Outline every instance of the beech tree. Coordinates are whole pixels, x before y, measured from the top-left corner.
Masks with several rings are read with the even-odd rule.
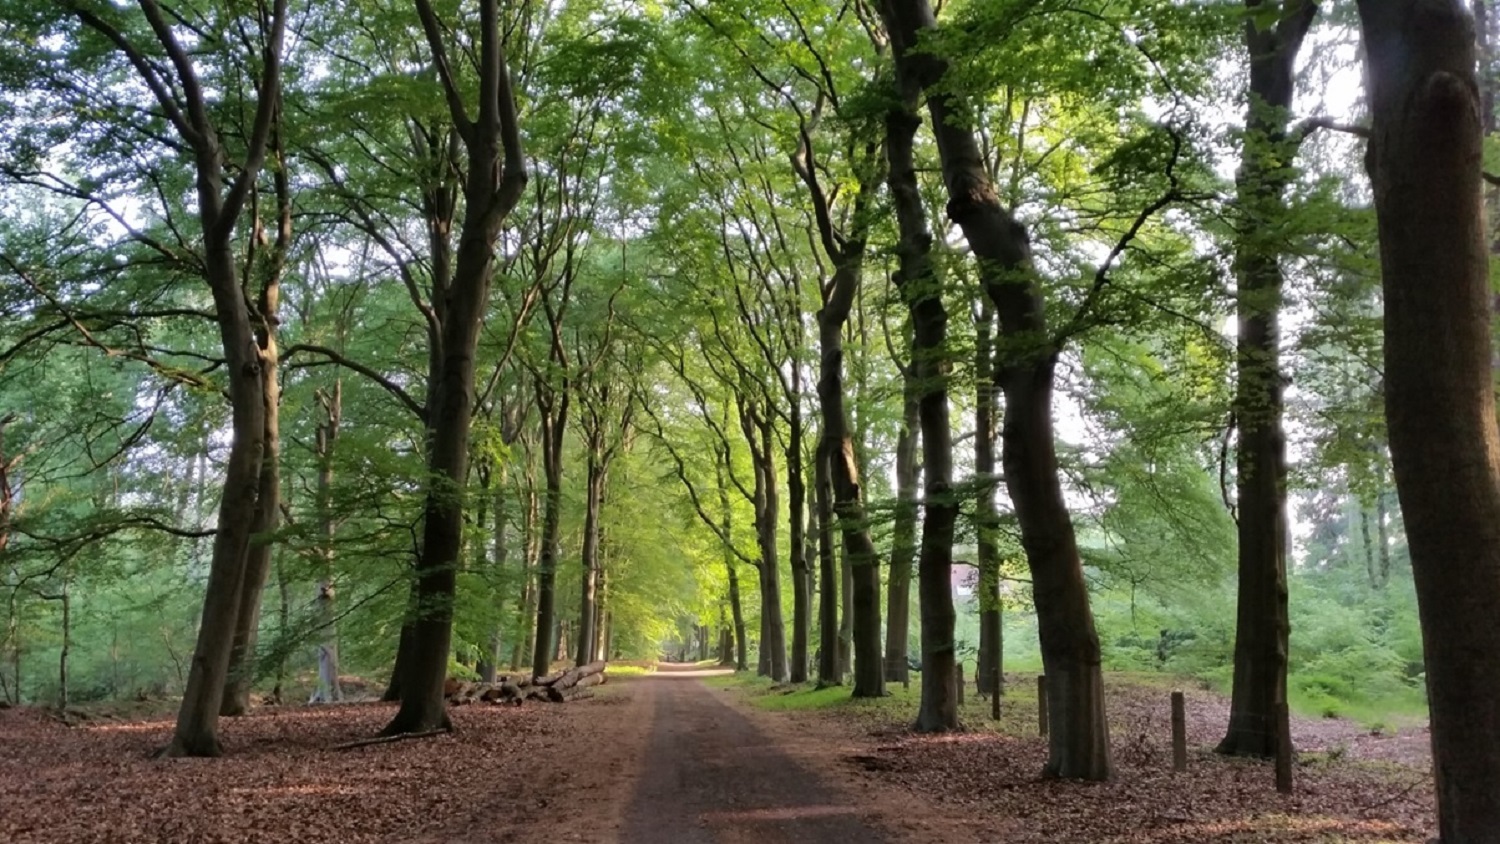
[[[914,32],[891,27],[891,44],[896,56],[896,83],[898,98],[886,117],[885,147],[889,162],[889,184],[900,232],[898,282],[911,314],[913,338],[909,380],[920,420],[923,471],[923,515],[918,566],[922,652],[922,694],[915,726],[922,733],[958,729],[954,611],[951,587],[952,549],[959,505],[952,495],[952,441],[944,355],[948,315],[942,299],[942,284],[932,257],[932,241],[917,177],[914,148],[916,134],[922,122],[918,111],[925,81],[910,63],[908,51],[914,48]],[[883,7],[888,27],[896,22],[894,6]]]
[[[475,354],[493,275],[493,249],[505,219],[521,199],[527,180],[519,123],[496,0],[481,0],[479,25],[480,47],[477,59],[478,102],[471,116],[460,75],[451,61],[442,23],[429,0],[417,0],[418,14],[451,117],[466,154],[463,187],[464,213],[452,279],[435,279],[430,320],[438,324],[439,364],[429,403],[430,468],[415,592],[417,616],[412,625],[411,657],[400,680],[402,705],[384,733],[399,734],[450,726],[442,692],[451,644],[452,606],[458,564],[463,547],[463,489],[467,481],[470,429],[475,387]]]
[[[118,55],[150,94],[149,113],[170,127],[166,145],[192,157],[202,248],[197,262],[210,290],[228,375],[227,390],[232,411],[232,437],[198,639],[172,741],[163,752],[170,756],[218,756],[221,751],[217,729],[242,603],[258,603],[258,596],[246,596],[245,589],[260,587],[247,578],[248,555],[254,530],[266,449],[267,365],[274,366],[274,348],[269,362],[256,336],[255,322],[263,317],[254,311],[242,275],[235,233],[265,163],[276,122],[288,12],[284,0],[257,6],[245,45],[255,53],[253,60],[259,67],[253,118],[233,170],[222,132],[222,117],[205,92],[203,68],[182,40],[184,32],[154,0],[139,0],[138,15],[85,3],[62,2],[56,6],[85,27],[76,37],[98,39],[90,44]]]
[[[1500,653],[1500,630],[1493,623],[1500,606],[1500,435],[1497,430],[1493,379],[1488,237],[1481,192],[1482,115],[1472,17],[1458,0],[1361,1],[1358,6],[1365,41],[1367,82],[1372,121],[1366,162],[1374,189],[1384,294],[1386,416],[1395,480],[1405,521],[1423,631],[1440,838],[1446,844],[1500,841],[1500,718],[1496,718],[1495,654]]]
[[[1220,753],[1274,757],[1281,731],[1277,721],[1277,704],[1285,703],[1289,623],[1287,613],[1287,467],[1279,323],[1284,283],[1280,251],[1275,241],[1276,220],[1285,214],[1284,192],[1293,174],[1289,164],[1296,151],[1296,138],[1289,136],[1288,126],[1295,85],[1295,62],[1318,7],[1310,0],[1265,5],[1259,0],[1249,0],[1243,29],[1250,69],[1243,154],[1237,177],[1237,206],[1242,212],[1236,243],[1237,367],[1234,419],[1239,433],[1236,455],[1236,507],[1239,542],[1239,580],[1233,696],[1228,732],[1217,748]],[[1258,13],[1268,9],[1278,13],[1269,25]]]

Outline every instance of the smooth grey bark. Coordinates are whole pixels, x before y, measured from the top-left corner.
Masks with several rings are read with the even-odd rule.
[[[315,397],[322,412],[315,434],[315,452],[318,468],[316,499],[319,535],[318,561],[320,570],[315,601],[315,616],[323,636],[317,650],[318,685],[308,703],[329,703],[342,701],[343,697],[339,681],[339,670],[336,604],[336,590],[333,565],[336,553],[337,521],[333,512],[334,454],[342,419],[342,381],[336,378],[330,391],[318,390]]]

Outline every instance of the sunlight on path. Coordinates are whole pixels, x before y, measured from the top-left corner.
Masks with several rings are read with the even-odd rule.
[[[762,844],[877,844],[886,837],[865,820],[866,808],[846,803],[741,714],[696,679],[730,673],[727,669],[689,664],[663,664],[639,686],[650,707],[652,723],[636,793],[627,814],[621,844],[736,844],[741,841]]]

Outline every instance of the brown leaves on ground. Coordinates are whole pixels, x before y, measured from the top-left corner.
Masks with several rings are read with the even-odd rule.
[[[631,706],[627,696],[614,695],[580,703],[510,707],[466,707],[454,711],[457,733],[347,751],[332,750],[332,745],[374,735],[393,715],[394,705],[366,703],[260,711],[247,717],[221,720],[225,758],[152,760],[151,752],[169,741],[171,719],[67,726],[33,709],[0,711],[0,842],[236,842],[374,842],[535,840],[514,832],[558,815],[570,794],[591,793],[603,802],[633,756],[597,751],[610,745],[608,725]],[[606,828],[612,823],[607,810],[593,819]]]
[[[1197,844],[1201,842],[1423,842],[1435,828],[1425,729],[1395,737],[1377,737],[1349,721],[1296,719],[1293,740],[1302,755],[1292,796],[1278,795],[1269,763],[1221,757],[1211,752],[1227,721],[1227,704],[1207,692],[1188,692],[1190,766],[1186,774],[1171,773],[1169,696],[1167,690],[1127,685],[1110,687],[1109,705],[1116,776],[1111,783],[1044,782],[1039,775],[1047,756],[1046,739],[1035,737],[1036,701],[1007,703],[1006,727],[1030,724],[1030,737],[978,731],[939,737],[917,736],[896,725],[866,716],[861,733],[846,733],[844,767],[873,791],[896,789],[908,797],[934,801],[930,815],[915,800],[904,803],[912,818],[887,813],[893,825],[912,831],[916,840],[986,841],[1025,842],[1092,842],[1098,844]],[[832,715],[817,713],[806,716],[833,727]]]

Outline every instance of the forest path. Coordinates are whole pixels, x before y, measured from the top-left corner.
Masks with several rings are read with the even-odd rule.
[[[635,684],[651,714],[651,724],[635,792],[626,812],[621,844],[825,844],[874,844],[887,838],[870,820],[874,812],[847,799],[798,762],[746,716],[724,702],[699,678],[721,672],[692,670],[690,666],[662,665],[656,674]]]

